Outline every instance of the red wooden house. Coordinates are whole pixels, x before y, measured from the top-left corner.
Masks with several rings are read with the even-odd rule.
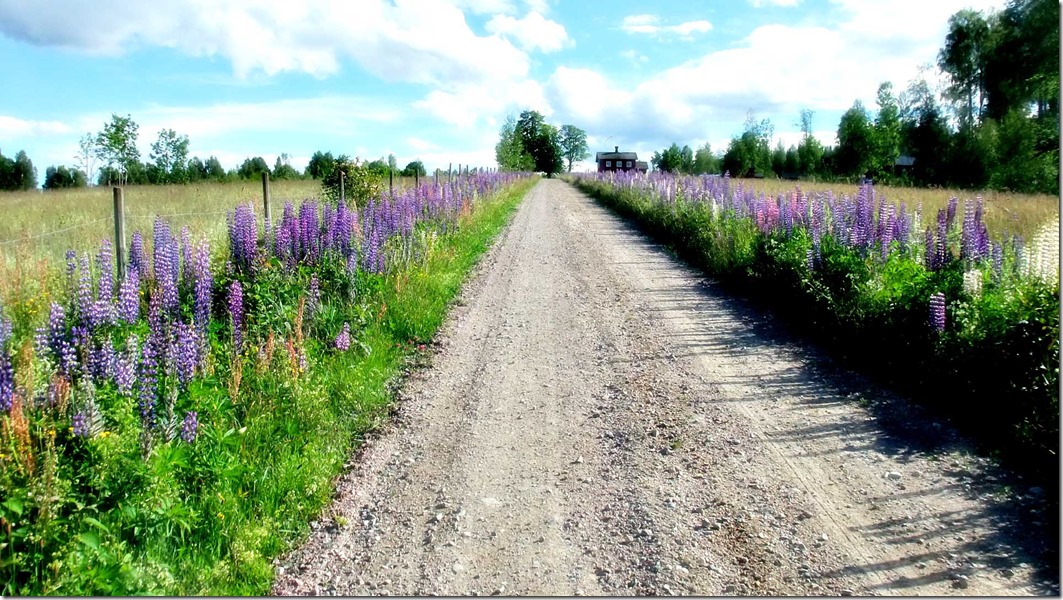
[[[636,152],[620,152],[618,146],[614,146],[614,152],[596,152],[597,172],[635,171],[643,173],[647,172],[648,164],[644,161],[638,161]]]

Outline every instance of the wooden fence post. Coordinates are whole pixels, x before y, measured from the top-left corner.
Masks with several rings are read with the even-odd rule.
[[[452,163],[448,163],[448,184],[451,184],[453,179],[453,173],[452,169],[453,165]]]
[[[345,204],[345,185],[344,187],[345,179],[345,172],[341,171],[340,174],[340,202]]]
[[[269,176],[269,172],[263,172],[262,175],[263,200],[264,210],[264,229],[272,225],[270,200],[271,202]],[[263,236],[268,236],[269,231],[265,231]]]
[[[124,201],[123,188],[115,186],[113,190],[114,218],[115,232],[115,256],[118,276],[119,280],[124,279],[126,272],[126,251],[125,240]]]
[[[394,193],[393,192],[393,170],[389,165],[389,194],[393,197]]]

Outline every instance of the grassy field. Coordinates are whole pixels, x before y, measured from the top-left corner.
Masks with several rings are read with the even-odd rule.
[[[983,197],[985,208],[984,220],[991,235],[1018,234],[1029,240],[1054,223],[1057,233],[1059,228],[1060,197],[1042,194],[1022,194],[987,190],[981,191],[902,187],[879,185],[874,188],[888,200],[897,204],[904,202],[912,211],[922,201],[924,215],[934,215],[938,210],[946,207],[950,198],[957,197],[960,201]],[[752,186],[754,190],[774,195],[791,192],[797,187],[807,193],[832,191],[836,195],[856,195],[859,185],[808,181],[791,181],[775,179],[733,179],[732,181],[747,186]],[[929,222],[924,216],[924,224]]]
[[[101,240],[114,236],[112,187],[99,186],[88,188],[50,191],[0,192],[0,250],[0,264],[23,258],[43,258],[53,262],[63,260],[66,250],[95,252]],[[185,185],[149,186],[127,186],[124,194],[127,235],[139,229],[150,245],[150,233],[155,215],[166,218],[176,232],[187,225],[195,238],[204,235],[213,243],[222,241],[226,234],[226,214],[239,204],[252,202],[257,212],[261,213],[262,191],[260,180],[222,183],[209,182]],[[317,180],[271,181],[271,211],[279,217],[286,201],[297,203],[306,198],[321,197],[321,182]],[[397,190],[413,183],[413,178],[395,178]]]

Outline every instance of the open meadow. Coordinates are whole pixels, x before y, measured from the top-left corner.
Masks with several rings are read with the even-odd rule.
[[[1028,194],[987,190],[966,190],[956,189],[875,185],[874,189],[889,202],[897,204],[904,202],[911,211],[922,202],[924,214],[934,214],[940,209],[945,208],[951,198],[957,198],[960,202],[981,197],[984,202],[985,210],[983,218],[991,235],[1016,234],[1028,239],[1040,232],[1046,226],[1058,221],[1060,213],[1060,197],[1046,194]],[[791,192],[798,188],[806,193],[821,192],[832,192],[837,195],[857,196],[860,185],[811,181],[792,181],[780,179],[752,179],[734,178],[733,183],[750,186],[758,192],[774,195]]]

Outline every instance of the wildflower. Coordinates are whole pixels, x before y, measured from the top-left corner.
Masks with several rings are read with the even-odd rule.
[[[182,423],[180,436],[183,441],[190,444],[194,442],[197,436],[198,422],[198,415],[196,411],[189,411],[186,415]]]
[[[145,250],[143,244],[143,239],[142,235],[139,231],[135,231],[132,235],[131,243],[129,251],[129,257],[128,264],[129,270],[135,270],[143,274],[149,274]]]
[[[938,292],[930,296],[930,321],[932,326],[937,333],[942,333],[945,329],[946,321],[945,298],[943,293]]]
[[[72,430],[74,437],[89,437],[88,425],[86,416],[84,412],[77,412],[72,419]]]
[[[349,350],[351,341],[349,323],[345,321],[341,333],[336,336],[334,346],[341,351]]]

